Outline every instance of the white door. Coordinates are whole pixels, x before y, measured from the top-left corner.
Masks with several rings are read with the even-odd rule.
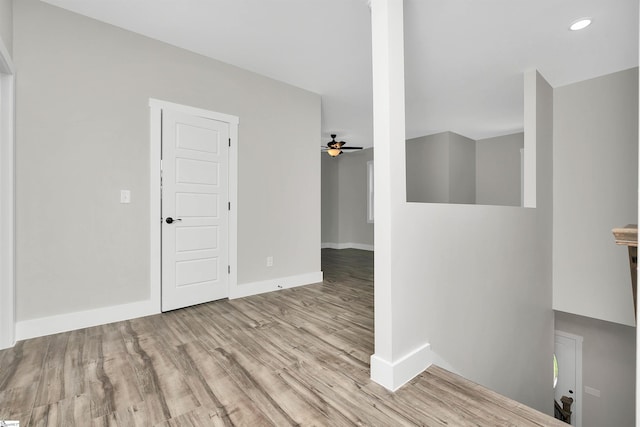
[[[228,297],[228,216],[229,190],[228,185],[229,123],[164,109],[162,115],[162,278],[162,312]]]
[[[555,331],[555,344],[554,351],[557,359],[558,367],[558,378],[555,390],[555,399],[562,407],[561,400],[562,396],[567,396],[574,399],[571,409],[572,410],[571,425],[576,426],[581,426],[581,401],[582,395],[581,390],[582,378],[582,337],[577,336],[558,331]]]

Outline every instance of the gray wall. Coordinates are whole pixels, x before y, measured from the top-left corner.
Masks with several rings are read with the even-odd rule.
[[[339,233],[339,158],[333,158],[324,153],[320,153],[321,159],[321,239],[322,243],[340,243]]]
[[[636,345],[635,328],[618,324],[560,312],[555,312],[555,329],[583,337],[583,385],[597,389],[601,392],[600,398],[583,392],[582,427],[619,426],[635,426],[635,359]]]
[[[554,131],[554,234],[553,245],[554,267],[554,309],[628,325],[635,325],[627,251],[627,247],[616,246],[610,229],[637,222],[638,170],[638,72],[636,68],[555,89],[554,118],[556,125]]]
[[[449,131],[437,134],[425,136],[408,140],[406,144],[407,202],[449,203]]]
[[[0,36],[5,46],[11,55],[13,54],[13,0],[0,0]]]
[[[449,192],[450,196],[449,201],[451,203],[472,204],[476,203],[475,188],[476,190],[476,150],[475,141],[452,132],[449,132]]]
[[[521,206],[521,166],[520,151],[524,146],[524,133],[514,134],[484,139],[476,141],[476,204],[512,206]]]
[[[340,243],[352,243],[373,246],[374,242],[374,225],[367,222],[367,162],[373,159],[373,148],[339,156],[340,179],[339,184],[339,207]]]
[[[477,204],[511,206],[520,206],[520,150],[524,145],[523,133],[503,136],[475,141],[452,132],[445,132],[407,140],[406,160],[407,170],[407,202]]]
[[[17,319],[23,320],[138,301],[149,298],[149,97],[239,116],[238,280],[240,284],[320,271],[320,165],[317,148],[320,143],[320,96],[123,30],[34,0],[20,0],[14,4],[14,59],[19,73],[17,92]],[[119,189],[131,189],[132,204],[119,204]],[[274,266],[267,269],[265,259],[274,256]]]
[[[374,243],[373,223],[367,223],[367,162],[373,159],[373,149],[370,148],[355,152],[345,153],[335,158],[331,158],[325,153],[321,153],[322,171],[322,243],[327,246],[350,247],[354,245],[361,247],[372,247]]]

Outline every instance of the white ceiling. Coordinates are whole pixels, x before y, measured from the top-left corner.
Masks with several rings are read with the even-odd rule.
[[[523,125],[523,71],[536,68],[555,87],[638,66],[638,0],[405,0],[407,134],[408,138],[449,130],[477,139],[520,131]],[[322,136],[325,141],[332,132],[353,145],[372,146],[372,104],[370,14],[367,0],[43,0],[48,3],[223,61],[317,93],[322,96]],[[583,16],[593,17],[593,24],[582,32],[572,32],[567,29],[571,22]]]

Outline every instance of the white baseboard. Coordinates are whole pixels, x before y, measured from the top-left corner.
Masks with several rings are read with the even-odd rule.
[[[241,298],[262,293],[280,290],[290,288],[322,282],[323,280],[323,275],[322,271],[298,275],[279,278],[237,285],[230,288],[229,293],[229,299]]]
[[[77,312],[63,314],[16,322],[16,340],[21,340],[59,333],[89,327],[151,315],[160,313],[160,303],[149,300],[145,300],[137,302]]]
[[[432,364],[432,354],[430,344],[427,343],[394,362],[390,362],[374,354],[370,358],[371,379],[382,386],[391,391],[395,391],[425,370]]]
[[[131,303],[45,317],[16,322],[16,341],[80,329],[115,322],[161,313],[159,301],[145,300]],[[322,271],[239,285],[230,289],[230,299],[248,296],[266,292],[316,283],[324,281]]]
[[[321,243],[321,248],[324,249],[326,248],[331,249],[356,249],[370,251],[374,251],[374,245],[363,244],[359,243],[332,243],[328,242],[326,243]]]

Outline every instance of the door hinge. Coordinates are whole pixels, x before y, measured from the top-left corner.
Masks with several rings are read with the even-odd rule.
[[[231,138],[229,138],[228,141],[228,146],[231,147]]]
[[[228,265],[228,274],[230,274],[230,265]]]
[[[231,204],[232,203],[228,202],[228,209],[230,212],[231,208]]]

